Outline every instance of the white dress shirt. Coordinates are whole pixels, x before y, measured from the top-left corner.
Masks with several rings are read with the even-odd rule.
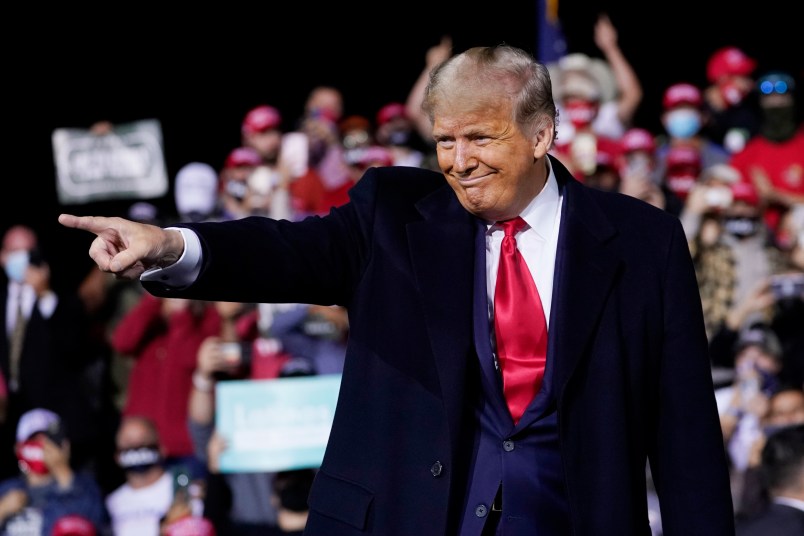
[[[560,193],[555,176],[548,160],[549,171],[547,180],[542,190],[520,214],[529,226],[516,235],[517,246],[525,260],[539,293],[548,327],[550,318],[554,274],[561,209],[563,197]],[[501,245],[504,234],[502,227],[490,221],[487,225],[486,242],[486,265],[489,318],[493,319],[493,310],[494,296]]]

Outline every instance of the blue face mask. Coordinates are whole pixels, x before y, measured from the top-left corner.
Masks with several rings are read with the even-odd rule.
[[[700,115],[696,111],[689,109],[673,110],[667,114],[665,122],[665,127],[670,135],[675,138],[686,139],[690,138],[699,132],[701,125]]]
[[[11,253],[7,256],[5,266],[5,271],[8,278],[13,281],[19,283],[24,283],[26,273],[29,263],[29,252],[26,250],[19,250]]]

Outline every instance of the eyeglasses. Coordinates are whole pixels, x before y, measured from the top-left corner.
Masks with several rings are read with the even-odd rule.
[[[767,79],[759,82],[759,89],[762,94],[769,95],[774,93],[781,94],[785,94],[792,91],[792,84],[783,79]]]

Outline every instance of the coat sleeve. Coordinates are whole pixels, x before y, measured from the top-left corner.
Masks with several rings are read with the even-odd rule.
[[[664,333],[660,371],[658,423],[650,454],[651,471],[661,503],[663,532],[664,536],[725,536],[734,534],[734,521],[726,454],[717,412],[701,303],[691,257],[680,222],[676,222],[668,248],[663,280],[663,305]]]

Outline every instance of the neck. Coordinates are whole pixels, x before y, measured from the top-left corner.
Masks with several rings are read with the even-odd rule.
[[[160,479],[164,475],[164,470],[161,466],[157,466],[147,470],[147,471],[141,473],[127,472],[126,475],[126,481],[133,489],[139,489],[151,485]]]

